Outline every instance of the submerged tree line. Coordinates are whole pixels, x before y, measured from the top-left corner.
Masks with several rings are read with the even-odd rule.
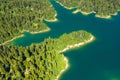
[[[120,0],[56,0],[61,3],[65,6],[69,8],[77,8],[77,9],[82,11],[84,12],[91,13],[89,12],[94,12],[97,14],[95,15],[104,16],[109,16],[113,14],[114,14],[120,10]]]
[[[20,35],[24,30],[27,30],[31,32],[36,32],[47,29],[48,27],[43,23],[43,19],[45,19],[50,20],[55,18],[55,15],[56,13],[49,0],[43,0],[45,1],[39,0],[0,0],[0,44],[6,41],[11,39],[16,36]]]
[[[60,51],[67,47],[67,46],[76,44],[82,42],[84,42],[88,40],[92,37],[94,37],[91,34],[85,31],[76,31],[69,34],[64,34],[60,37],[58,39],[54,39],[50,38],[43,40],[45,41],[38,44],[33,44],[29,46],[25,47],[23,47],[12,45],[0,46],[0,79],[3,80],[38,80],[54,80],[58,74],[59,74],[61,70],[65,68],[66,62],[64,61],[64,57],[62,53]]]

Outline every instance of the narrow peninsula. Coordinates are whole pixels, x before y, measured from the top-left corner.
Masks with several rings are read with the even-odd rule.
[[[67,58],[64,57],[63,52],[72,48],[80,47],[81,46],[87,43],[91,42],[95,39],[93,35],[85,31],[81,30],[79,31],[75,31],[68,34],[64,34],[57,39],[53,39],[49,37],[50,38],[46,39],[42,42],[38,44],[33,44],[29,46],[25,47],[23,47],[12,45],[1,45],[0,48],[0,79],[4,80],[5,79],[16,79],[33,80],[31,79],[38,80],[55,80],[59,79],[59,78],[64,71],[69,67]]]
[[[56,21],[56,12],[54,8],[50,2],[49,0],[43,0],[45,1],[39,0],[17,0],[19,1],[11,0],[2,0],[0,3],[0,44],[5,43],[10,41],[16,37],[21,35],[24,31],[28,31],[32,33],[37,33],[43,31],[45,31],[49,29],[48,26],[42,21],[45,19],[49,21]]]
[[[50,38],[50,37],[46,39],[42,42],[37,44],[33,44],[25,47],[21,46],[12,45],[8,45],[8,43],[15,39],[19,37],[24,37],[23,32],[29,32],[33,34],[50,31],[49,30],[51,29],[44,23],[44,20],[52,22],[57,21],[56,16],[56,12],[54,8],[50,2],[50,0],[16,0],[1,0],[0,5],[0,80],[48,80],[58,80],[61,75],[68,67],[69,66],[67,58],[63,55],[64,52],[71,49],[82,46],[93,41],[95,38],[93,35],[83,30],[78,31],[74,31],[68,34],[66,33],[62,35],[58,38]],[[65,0],[62,2],[67,1]]]

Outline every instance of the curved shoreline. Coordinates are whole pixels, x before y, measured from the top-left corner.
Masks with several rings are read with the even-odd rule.
[[[63,4],[58,1],[54,1],[59,4],[63,7],[70,10],[74,8],[76,7],[67,7],[63,5]]]
[[[76,48],[84,45],[93,41],[94,39],[95,41],[95,37],[94,36],[90,36],[92,37],[88,40],[84,42],[82,42],[72,45],[70,45],[65,48],[61,51],[60,52],[62,53],[68,51],[68,50]]]
[[[52,20],[43,19],[46,21],[49,22],[57,22],[59,20],[56,18]]]
[[[98,18],[111,19],[111,16],[113,15],[117,15],[117,13],[113,14],[106,16],[102,16],[95,14],[97,12],[92,11],[90,12],[86,12],[76,9],[78,10],[73,11],[73,14],[76,14],[80,12],[81,13],[84,15],[88,15],[93,13],[96,15],[94,16]]]
[[[78,43],[79,44],[70,45],[65,48],[61,51],[59,52],[62,53],[68,51],[68,50],[76,48],[84,45],[93,41],[94,39],[95,41],[95,37],[94,36],[90,36],[92,37],[88,40],[87,41]],[[69,66],[68,61],[68,60],[64,55],[64,59],[66,62],[66,67],[60,71],[60,72],[56,78],[55,80],[59,80],[60,76],[67,70]]]
[[[105,16],[103,16],[95,14],[95,17],[99,18],[110,19],[111,19],[112,16],[116,16],[120,10],[119,9],[116,13]],[[76,14],[79,12],[83,14],[84,15],[88,15],[93,13],[97,13],[95,11],[87,12],[82,11],[78,9],[76,10],[71,13]],[[58,1],[56,1],[56,2],[65,8],[69,10],[75,8],[77,7],[70,7],[70,8],[65,6],[61,3]]]
[[[39,31],[40,32],[30,32],[29,30],[25,30],[21,31],[21,33],[28,32],[32,34],[35,34],[42,33],[50,31],[50,28],[47,28],[47,29]],[[5,45],[11,42],[16,39],[24,36],[24,34],[19,35],[21,36],[16,36],[13,38],[4,42],[5,43],[1,43],[0,46],[3,45]]]
[[[93,11],[89,12],[84,12],[78,9],[72,12],[74,14],[80,13],[79,12],[83,14],[84,15],[88,15],[93,13],[97,13]]]
[[[31,34],[35,34],[42,33],[50,31],[50,28],[48,28],[37,32],[36,30],[36,32],[32,31],[26,30],[21,31],[21,33],[28,32]]]
[[[59,74],[57,76],[55,80],[59,80],[60,76],[68,69],[69,65],[67,57],[64,56],[64,60],[66,63],[66,64],[65,68],[61,70]]]
[[[50,22],[57,22],[59,20],[55,17],[57,17],[57,12],[54,16],[55,18],[50,20],[44,19],[45,21]]]
[[[0,46],[3,45],[5,45],[10,42],[16,39],[24,36],[23,34],[19,36],[17,36],[7,41],[5,41],[5,42],[0,44]]]
[[[10,42],[16,39],[24,36],[22,33],[27,32],[29,32],[31,34],[35,34],[42,33],[50,31],[50,28],[48,26],[47,29],[43,30],[36,32],[38,31],[35,32],[27,30],[22,30],[21,33],[23,35],[13,37],[13,38],[4,42],[0,44],[0,46],[3,45],[5,45]],[[59,20],[56,18],[57,14],[57,13],[54,15],[55,19],[49,20],[45,19],[46,21],[51,22],[57,22]]]
[[[73,14],[77,14],[79,12],[83,14],[84,15],[88,15],[94,13],[95,15],[95,17],[100,18],[107,19],[111,19],[113,17],[111,16],[116,16],[117,15],[119,11],[113,14],[108,15],[106,16],[102,16],[95,14],[97,12],[93,11],[89,12],[84,12],[80,10],[76,9],[78,10],[73,11]]]

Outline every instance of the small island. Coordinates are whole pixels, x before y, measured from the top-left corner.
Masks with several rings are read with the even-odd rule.
[[[50,38],[46,39],[42,42],[38,44],[33,44],[29,46],[25,47],[23,47],[12,45],[1,45],[0,48],[0,54],[1,52],[0,61],[0,79],[4,80],[5,79],[17,79],[32,80],[30,79],[39,80],[57,80],[60,76],[68,67],[68,62],[67,58],[63,55],[63,51],[64,52],[70,49],[74,48],[79,47],[86,44],[91,42],[95,39],[93,35],[85,31],[81,30],[79,31],[74,31],[68,34],[64,34],[57,39]]]
[[[120,0],[63,0],[65,1],[60,0],[56,0],[57,2],[58,3],[68,9],[76,8],[77,10],[72,13],[76,13],[80,12],[86,15],[93,13],[95,13],[96,17],[109,19],[110,17],[111,19],[111,15],[117,15],[118,11],[120,11]]]

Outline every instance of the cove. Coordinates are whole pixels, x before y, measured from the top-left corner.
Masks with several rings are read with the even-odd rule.
[[[69,59],[70,68],[61,76],[60,80],[120,80],[120,38],[120,29],[119,25],[120,17],[120,13],[116,16],[112,16],[112,19],[109,20],[97,18],[96,19],[95,14],[91,14],[86,16],[80,13],[74,14],[72,14],[72,11],[76,10],[74,9],[70,10],[66,9],[57,3],[53,0],[51,0],[51,2],[56,10],[58,15],[57,16],[58,22],[50,22],[44,21],[46,25],[48,25],[51,29],[51,31],[44,33],[36,34],[24,33],[24,37],[16,39],[12,43],[19,46],[28,46],[32,44],[33,43],[39,43],[43,41],[44,39],[49,37],[49,36],[53,38],[57,38],[64,33],[69,33],[76,30],[85,30],[91,33],[96,37],[96,41],[95,41],[92,43],[74,50],[69,51],[63,54]]]

